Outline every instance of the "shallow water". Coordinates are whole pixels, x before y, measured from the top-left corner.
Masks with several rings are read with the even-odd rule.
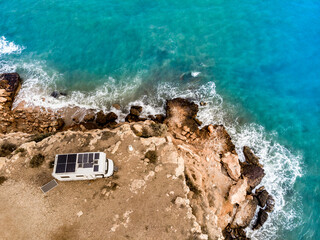
[[[61,1],[18,0],[0,1],[0,59],[0,72],[18,71],[25,80],[17,102],[24,100],[29,104],[58,108],[73,105],[110,110],[113,103],[119,103],[123,106],[134,103],[144,104],[144,114],[162,112],[165,100],[177,96],[188,97],[198,102],[203,100],[209,103],[201,109],[199,114],[203,123],[222,123],[226,125],[234,140],[241,157],[241,146],[246,145],[253,147],[262,160],[267,174],[262,183],[276,196],[277,207],[264,227],[256,232],[247,231],[255,239],[320,239],[320,232],[316,229],[320,226],[319,159],[320,147],[318,143],[320,139],[320,2],[314,0],[296,1],[234,1],[174,1],[113,1],[83,0]],[[50,97],[52,90],[66,91],[69,96],[58,99]]]

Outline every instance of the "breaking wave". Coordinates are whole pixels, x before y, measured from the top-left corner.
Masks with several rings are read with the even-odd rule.
[[[11,53],[19,54],[21,53],[23,49],[25,49],[24,47],[17,45],[14,44],[14,42],[11,42],[7,41],[5,37],[3,36],[1,37],[0,38],[0,56],[8,54],[13,54]]]

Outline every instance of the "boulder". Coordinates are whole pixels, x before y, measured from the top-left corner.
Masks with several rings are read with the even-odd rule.
[[[256,156],[253,152],[248,146],[244,146],[243,149],[243,151],[246,161],[250,164],[256,165],[262,167],[262,166],[259,162],[259,160],[260,158]]]
[[[95,114],[93,113],[88,113],[84,116],[83,121],[86,122],[93,122],[95,118]]]
[[[259,202],[259,204],[262,208],[266,205],[267,199],[269,195],[269,194],[266,190],[262,190],[262,191],[257,193],[256,195]]]
[[[223,233],[225,240],[235,240],[233,239],[240,240],[250,240],[250,239],[246,237],[246,233],[243,228],[231,228],[231,226],[229,225],[224,229]]]
[[[248,198],[240,204],[236,212],[235,216],[231,225],[232,228],[237,228],[241,227],[243,228],[248,226],[253,218],[258,204],[258,201],[256,197],[251,198],[253,199],[248,199]]]
[[[246,178],[244,179],[240,179],[237,183],[237,184],[232,186],[229,192],[229,199],[232,205],[233,204],[239,204],[246,199],[247,189],[248,185],[247,184],[247,180]]]
[[[19,74],[17,73],[3,73],[5,74],[0,74],[0,89],[4,89],[8,92],[13,92],[14,94],[17,89],[21,80]]]
[[[113,112],[109,112],[106,116],[106,120],[108,123],[115,122],[118,118],[117,114],[116,114]]]
[[[131,106],[130,111],[130,113],[126,116],[125,121],[130,122],[128,123],[142,121],[147,120],[143,118],[141,118],[139,117],[141,112],[142,112],[142,107],[140,106]]]
[[[236,154],[232,154],[229,152],[224,155],[224,156],[221,160],[225,169],[226,169],[229,175],[233,180],[237,181],[239,178],[241,174],[241,168],[239,162],[238,156]]]
[[[131,106],[130,110],[130,114],[135,116],[139,116],[140,115],[142,111],[142,107],[140,106]]]
[[[63,92],[55,91],[53,91],[50,95],[51,97],[58,98],[60,96],[67,96],[67,94]]]
[[[249,185],[252,189],[259,185],[261,181],[265,175],[264,170],[262,167],[256,165],[250,164],[243,164],[241,167],[241,171],[243,176],[248,178],[248,183]]]
[[[257,229],[261,228],[265,222],[266,222],[268,218],[268,214],[265,210],[261,209],[260,209],[258,213],[257,221],[256,222],[254,226],[253,227],[254,230]]]
[[[107,122],[107,117],[106,113],[105,115],[103,111],[99,111],[97,114],[96,119],[96,123],[101,126],[104,126]]]

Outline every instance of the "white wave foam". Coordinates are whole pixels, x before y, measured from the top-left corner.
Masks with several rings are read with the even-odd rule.
[[[7,41],[5,37],[3,35],[0,39],[0,56],[3,55],[15,53],[16,54],[20,54],[23,49],[25,49],[24,47],[17,45],[14,44],[14,42],[11,42]]]
[[[191,76],[193,77],[197,77],[201,72],[191,72]]]

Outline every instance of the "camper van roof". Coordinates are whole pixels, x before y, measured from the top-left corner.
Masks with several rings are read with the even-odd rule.
[[[96,152],[92,153],[81,153],[63,154],[57,155],[56,162],[56,166],[55,173],[57,174],[68,173],[72,173],[76,172],[77,169],[81,169],[81,168],[90,170],[94,172],[99,172],[99,163],[98,161],[100,157],[100,153],[99,152]]]

